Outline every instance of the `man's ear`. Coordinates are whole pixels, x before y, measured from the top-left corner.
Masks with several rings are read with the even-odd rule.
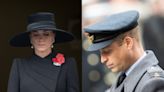
[[[128,49],[132,49],[134,42],[132,37],[128,36],[127,35],[124,39],[124,44]]]

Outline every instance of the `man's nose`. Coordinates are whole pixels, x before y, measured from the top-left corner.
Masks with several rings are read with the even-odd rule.
[[[101,55],[101,63],[105,63],[107,60],[107,58],[105,56]]]

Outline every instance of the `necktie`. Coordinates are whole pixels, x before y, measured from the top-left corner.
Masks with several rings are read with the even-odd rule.
[[[126,77],[126,75],[127,74],[123,73],[119,76],[117,84],[117,87],[123,82]]]

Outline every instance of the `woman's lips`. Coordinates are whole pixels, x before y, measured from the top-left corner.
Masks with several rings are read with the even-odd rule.
[[[45,44],[38,44],[38,46],[45,46]]]

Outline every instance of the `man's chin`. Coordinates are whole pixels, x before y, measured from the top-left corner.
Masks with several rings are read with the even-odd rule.
[[[117,69],[112,68],[111,71],[114,73],[116,73],[121,72]]]

